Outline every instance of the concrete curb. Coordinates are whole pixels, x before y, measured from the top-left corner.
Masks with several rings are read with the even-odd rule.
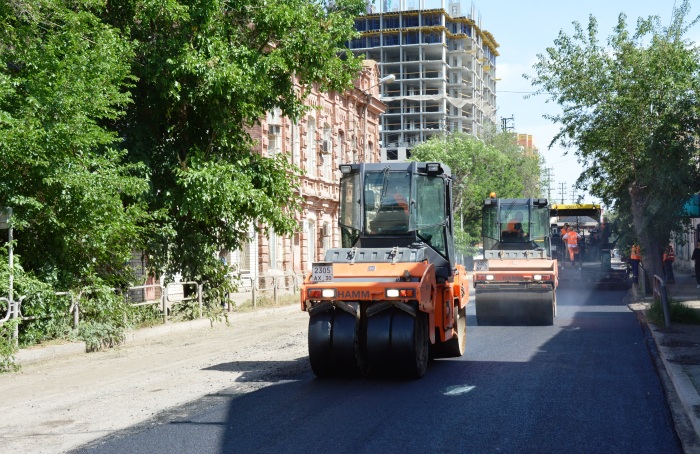
[[[124,344],[141,342],[142,341],[167,334],[210,328],[212,328],[212,322],[208,319],[199,319],[185,322],[168,323],[147,328],[131,331],[125,334]],[[221,323],[216,322],[214,326]]]
[[[56,345],[41,346],[25,349],[20,349],[14,356],[15,364],[22,366],[68,356],[80,354],[86,354],[86,343],[81,341]],[[208,319],[198,319],[192,321],[169,323],[148,328],[144,328],[127,332],[121,345],[138,343],[152,338],[174,333],[212,328],[212,322]],[[215,322],[213,326],[224,325],[220,322]]]
[[[700,419],[696,413],[695,408],[700,408],[700,396],[695,386],[692,382],[689,376],[681,365],[674,363],[669,360],[668,353],[662,344],[658,330],[656,326],[647,322],[647,324],[657,346],[658,351],[676,392],[691,423],[696,433],[700,438]]]
[[[75,342],[66,344],[46,346],[38,348],[20,349],[14,356],[15,363],[19,365],[25,365],[73,355],[86,353],[86,346],[85,342]]]
[[[681,406],[678,410],[685,414],[690,424],[689,430],[693,430],[699,440],[700,438],[700,395],[697,388],[693,382],[689,372],[681,364],[671,361],[674,357],[673,349],[664,345],[664,334],[663,329],[649,322],[646,315],[646,311],[654,298],[639,294],[638,288],[633,285],[628,294],[629,308],[634,311],[639,311],[642,319],[650,333],[663,366],[677,396]],[[685,297],[678,295],[671,295],[675,300],[687,303],[692,300],[698,301],[698,296]],[[683,445],[687,452],[700,453],[694,442],[687,446]]]

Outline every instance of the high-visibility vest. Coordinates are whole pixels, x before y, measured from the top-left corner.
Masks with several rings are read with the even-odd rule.
[[[406,199],[402,194],[398,193],[395,193],[393,197],[398,205],[407,213],[408,213],[409,209],[408,201]]]
[[[641,256],[640,247],[637,245],[633,245],[631,248],[630,255],[630,259],[637,260],[641,260]]]
[[[522,229],[522,221],[512,220],[511,221],[507,223],[506,230],[515,232],[516,231],[521,231]],[[520,228],[517,228],[519,224]]]
[[[571,232],[566,233],[563,238],[566,240],[567,244],[572,245],[577,245],[578,243],[579,234],[573,231],[569,231]]]

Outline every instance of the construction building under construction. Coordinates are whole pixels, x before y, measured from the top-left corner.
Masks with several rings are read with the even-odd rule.
[[[355,27],[361,35],[349,44],[354,53],[361,54],[379,63],[381,76],[395,75],[395,80],[380,87],[382,101],[389,107],[382,117],[381,146],[381,161],[405,160],[409,156],[411,148],[439,133],[460,131],[480,137],[485,128],[496,126],[496,62],[498,44],[492,35],[481,28],[480,20],[474,20],[475,7],[471,4],[468,11],[460,1],[448,0],[381,0],[377,6],[369,6],[366,14],[355,19]]]

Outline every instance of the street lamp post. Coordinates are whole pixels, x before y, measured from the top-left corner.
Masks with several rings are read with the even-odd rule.
[[[8,303],[12,313],[12,318],[16,319],[19,315],[18,307],[14,300],[13,290],[14,276],[13,249],[12,207],[7,207],[3,209],[0,209],[0,229],[8,229],[8,247],[9,269]],[[15,324],[13,335],[14,342],[16,343],[18,338],[18,326]]]
[[[375,84],[371,86],[366,90],[362,90],[366,97],[365,104],[363,108],[363,137],[362,152],[359,161],[364,161],[365,157],[365,153],[367,149],[367,110],[370,102],[371,96],[369,90],[377,86],[387,82],[393,82],[397,78],[392,74],[383,77]]]

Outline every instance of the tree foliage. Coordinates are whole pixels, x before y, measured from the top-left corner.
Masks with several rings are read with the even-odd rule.
[[[358,74],[360,63],[343,45],[354,36],[353,19],[366,6],[363,0],[268,1],[182,0],[177,1],[127,0],[118,2],[47,0],[0,3],[0,206],[12,206],[15,214],[16,253],[22,255],[25,268],[64,289],[95,283],[115,285],[127,281],[128,259],[133,249],[147,248],[151,264],[163,272],[180,272],[188,278],[201,280],[220,269],[214,256],[219,249],[235,250],[246,241],[251,223],[285,234],[296,230],[294,215],[300,204],[294,194],[300,173],[282,157],[266,158],[252,151],[254,143],[248,132],[273,107],[292,118],[300,118],[311,89],[345,91]]]
[[[692,194],[700,189],[699,158],[697,143],[700,124],[700,55],[697,45],[682,38],[688,29],[697,23],[698,19],[688,22],[689,2],[685,0],[674,12],[672,23],[667,28],[661,25],[658,18],[639,19],[634,31],[628,31],[625,14],[621,14],[613,33],[604,46],[599,40],[596,20],[591,16],[586,30],[574,22],[575,32],[571,37],[562,31],[545,54],[540,54],[534,67],[536,74],[531,80],[540,93],[546,93],[562,107],[562,113],[548,117],[563,126],[553,141],[573,148],[586,169],[578,181],[615,210],[621,219],[632,219],[633,227],[626,233],[641,243],[644,262],[662,276],[660,250],[669,240],[671,232],[682,228],[682,207]]]
[[[362,62],[343,47],[355,34],[352,21],[366,6],[365,0],[230,1],[226,0],[23,0],[0,2],[0,207],[12,206],[16,259],[28,276],[60,290],[100,289],[82,309],[95,324],[86,323],[84,337],[117,339],[124,322],[124,308],[104,290],[127,285],[131,279],[129,261],[134,250],[147,250],[150,265],[159,273],[181,273],[187,280],[207,281],[209,289],[224,282],[224,268],[215,255],[220,249],[235,250],[246,241],[251,224],[283,234],[297,230],[294,216],[300,205],[295,193],[301,170],[293,168],[283,156],[264,157],[252,151],[256,144],[248,132],[269,111],[276,107],[292,119],[300,118],[311,90],[344,92],[357,76]]]
[[[253,142],[248,132],[268,111],[278,107],[289,118],[298,118],[306,109],[303,103],[313,86],[322,91],[347,89],[358,74],[361,61],[344,48],[344,43],[354,36],[353,20],[366,4],[361,0],[338,0],[332,3],[303,0],[267,1],[184,0],[168,2],[139,0],[110,3],[105,13],[105,20],[121,30],[136,45],[132,71],[138,79],[132,92],[133,102],[116,125],[123,136],[131,160],[148,166],[151,188],[148,200],[150,212],[158,214],[148,247],[152,263],[162,271],[180,271],[190,278],[201,280],[218,270],[216,250],[237,250],[247,239],[250,225],[261,225],[283,234],[297,230],[293,216],[300,206],[295,191],[300,173],[283,158],[268,159],[251,151]],[[295,78],[301,89],[295,89]]]
[[[412,149],[411,159],[418,161],[427,161],[442,162],[450,167],[454,181],[453,194],[457,244],[457,249],[464,253],[473,253],[475,245],[481,241],[481,212],[483,201],[492,191],[497,193],[499,197],[516,198],[537,196],[537,185],[532,183],[539,177],[539,161],[537,157],[525,155],[517,144],[514,134],[503,132],[491,134],[485,141],[464,133],[456,133],[436,136]]]
[[[93,283],[114,283],[122,281],[128,276],[127,262],[133,248],[139,244],[139,224],[147,215],[138,201],[147,187],[142,165],[125,163],[125,152],[119,148],[118,133],[108,125],[119,117],[129,102],[130,63],[133,56],[131,44],[114,29],[102,23],[90,8],[94,2],[84,2],[84,9],[72,10],[67,2],[52,0],[23,2],[3,2],[0,6],[0,205],[14,208],[15,252],[23,257],[25,269],[34,271],[44,280],[63,290]]]

